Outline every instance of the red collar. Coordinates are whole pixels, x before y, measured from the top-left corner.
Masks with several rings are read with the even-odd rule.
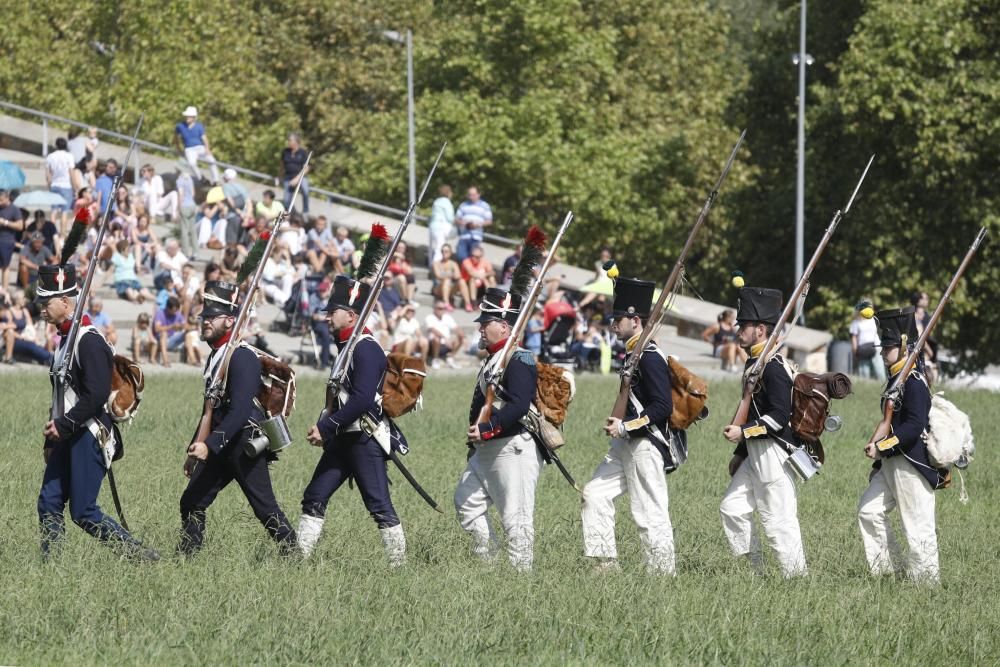
[[[505,338],[495,344],[488,346],[487,349],[490,354],[494,354],[500,351],[504,346],[509,338]]]
[[[352,334],[355,328],[346,328],[340,330],[338,334],[338,343],[346,343]],[[366,326],[361,333],[366,334],[371,334],[371,332]]]
[[[67,319],[58,325],[58,332],[60,336],[67,336],[72,325],[72,319]],[[85,313],[82,318],[81,322],[81,326],[88,326],[92,324],[90,317]]]
[[[223,346],[231,339],[233,330],[231,329],[227,331],[215,341],[209,344],[214,349],[212,350],[217,350]]]

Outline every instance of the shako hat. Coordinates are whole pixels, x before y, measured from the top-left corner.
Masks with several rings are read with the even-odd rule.
[[[737,305],[737,321],[740,326],[746,323],[756,322],[776,325],[780,317],[783,306],[783,295],[780,290],[756,287],[744,287],[739,290]]]
[[[913,305],[905,307],[880,311],[875,315],[879,328],[879,332],[882,348],[905,347],[909,343],[915,342],[918,337],[915,318],[915,309]]]
[[[630,278],[619,277],[615,279],[614,288],[613,318],[630,317],[637,316],[643,319],[647,318],[650,314],[655,288],[654,282]]]
[[[345,309],[360,313],[371,291],[371,286],[366,283],[355,280],[345,275],[336,275],[333,283],[332,290],[325,309],[328,313],[338,309]]]
[[[205,283],[204,294],[204,304],[201,317],[208,319],[221,315],[236,316],[239,306],[239,290],[238,285],[224,281],[209,281]]]
[[[77,283],[76,270],[73,264],[59,265],[43,265],[38,268],[38,280],[36,286],[36,292],[37,298],[42,300],[62,296],[70,297],[77,296],[79,292],[79,287]]]
[[[516,323],[521,311],[521,306],[531,287],[535,270],[542,262],[545,251],[546,235],[534,224],[529,230],[523,241],[521,255],[512,273],[509,289],[491,287],[486,289],[480,305],[480,313],[474,322],[483,323],[495,320],[508,322],[512,326]]]

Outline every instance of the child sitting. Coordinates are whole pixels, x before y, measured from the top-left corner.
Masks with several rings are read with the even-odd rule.
[[[148,355],[149,363],[153,364],[156,356],[158,346],[150,328],[150,316],[146,313],[140,313],[137,318],[135,327],[132,328],[132,356],[134,361],[140,362],[143,354]]]

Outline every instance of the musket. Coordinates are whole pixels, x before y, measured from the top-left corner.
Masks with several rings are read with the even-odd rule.
[[[374,308],[383,285],[383,279],[393,255],[404,233],[414,216],[418,205],[423,199],[447,145],[444,141],[416,199],[411,201],[377,274],[372,279],[371,289],[358,317],[357,322],[347,342],[336,358],[327,382],[326,404],[318,419],[336,411],[339,393],[345,379],[354,350],[363,332],[364,327]],[[444,513],[439,506],[417,481],[392,449],[390,443],[381,440],[374,434],[379,425],[368,424],[370,434],[376,439],[404,477],[425,501],[436,511]]]
[[[807,293],[811,274],[827,246],[840,221],[849,211],[875,157],[874,153],[869,160],[845,208],[835,212],[821,240],[786,304],[772,332],[754,363],[744,377],[744,383],[741,401],[730,424],[739,426],[747,422],[751,401],[771,352],[776,349],[783,334],[782,328],[789,320],[800,299]]]
[[[205,390],[202,414],[191,442],[204,442],[211,432],[211,424],[214,411],[221,403],[225,388],[226,375],[233,354],[242,341],[242,332],[249,320],[254,303],[255,295],[267,261],[272,251],[281,226],[295,206],[303,178],[296,186],[288,211],[281,212],[273,221],[271,227],[263,232],[268,234],[259,261],[250,277],[245,295],[237,312],[231,334],[222,351],[222,359],[213,371],[209,382]],[[313,152],[309,152],[303,168],[309,164]],[[190,456],[187,463],[194,465]]]
[[[575,217],[571,210],[567,215],[553,240],[537,277],[520,307],[520,312],[508,338],[496,359],[484,372],[487,387],[484,404],[477,419],[477,424],[488,423],[492,417],[493,405],[496,398],[496,390],[507,366],[532,315],[534,305],[539,297],[544,278],[555,257],[563,236]],[[534,439],[542,451],[543,456],[555,464],[565,478],[578,492],[582,491],[555,451],[544,444],[539,437]]]
[[[883,416],[869,441],[878,444],[891,434],[891,424],[894,413],[902,399],[904,385],[909,374],[913,369],[926,342],[941,317],[944,307],[950,300],[957,285],[985,237],[987,233],[985,225],[979,231],[926,325],[918,338],[916,343],[907,355],[900,371],[883,395]],[[879,446],[880,450],[891,448]]]
[[[52,371],[54,377],[51,419],[55,420],[64,416],[65,388],[75,349],[75,343],[78,336],[88,297],[97,267],[99,254],[109,224],[112,202],[108,201],[99,226],[92,256],[83,282],[80,288],[70,326],[63,349],[64,353],[58,367]],[[116,193],[121,185],[135,146],[144,118],[144,113],[140,113],[140,117],[130,143],[124,163],[114,179],[111,192]]]
[[[651,340],[654,340],[659,329],[667,302],[676,289],[684,272],[685,260],[690,251],[696,236],[703,224],[734,162],[736,156],[744,140],[746,133],[745,128],[738,139],[714,187],[708,196],[672,270],[652,310],[635,348],[639,352],[627,358],[620,371],[621,380],[620,389],[610,416],[619,420],[624,418],[627,408],[632,379],[642,352]]]
[[[370,292],[360,312],[355,326],[346,344],[336,358],[327,381],[327,398],[324,413],[331,414],[336,408],[337,396],[345,378],[354,349],[360,339],[365,324],[373,311],[383,284],[383,278],[394,253],[406,229],[412,220],[418,205],[424,196],[447,145],[446,141],[442,146],[424,182],[416,201],[411,202],[393,239],[378,273],[373,277]]]

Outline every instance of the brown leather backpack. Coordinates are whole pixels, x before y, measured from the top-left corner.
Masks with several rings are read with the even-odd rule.
[[[420,401],[422,392],[423,384],[427,374],[425,360],[400,353],[390,353],[387,358],[388,362],[383,390],[383,401],[382,406],[385,414],[394,419],[399,417],[415,409]]]
[[[255,349],[251,348],[257,355],[261,363],[261,385],[256,398],[269,417],[280,415],[290,418],[295,406],[296,388],[295,371],[284,361]]]
[[[831,399],[840,399],[846,397],[851,391],[851,381],[846,375],[839,373],[818,374],[798,371],[793,379],[792,414],[790,425],[794,433],[806,443],[816,443],[823,433]]]
[[[672,356],[667,356],[667,362],[671,377],[671,389],[673,408],[669,421],[670,428],[674,430],[685,430],[694,423],[706,417],[708,413],[706,406],[708,395],[708,387],[707,382],[690,371]]]

